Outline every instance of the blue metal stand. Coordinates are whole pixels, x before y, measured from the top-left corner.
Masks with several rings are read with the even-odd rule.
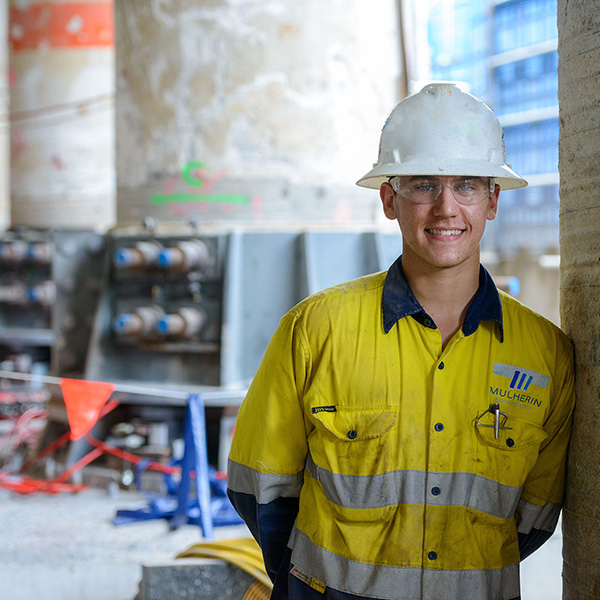
[[[200,512],[199,518],[202,534],[205,539],[213,539],[213,523],[211,515],[211,503],[209,471],[207,449],[205,415],[202,397],[198,394],[193,394],[188,398],[187,413],[184,429],[184,454],[182,464],[181,480],[179,486],[177,507],[169,523],[171,529],[176,529],[188,521],[188,504],[192,470],[196,473],[195,482],[197,499]]]
[[[204,539],[213,540],[213,527],[218,526],[236,525],[243,523],[227,499],[224,481],[219,482],[210,468],[208,461],[204,404],[201,395],[195,394],[188,398],[186,419],[184,426],[184,454],[181,461],[181,478],[177,486],[170,475],[165,475],[168,497],[145,494],[149,501],[149,506],[135,510],[118,510],[113,523],[118,525],[132,522],[163,518],[168,520],[170,528],[174,530],[185,524],[199,524]],[[147,465],[140,464],[136,479],[140,488],[140,475]],[[195,497],[190,497],[191,482],[195,478]]]

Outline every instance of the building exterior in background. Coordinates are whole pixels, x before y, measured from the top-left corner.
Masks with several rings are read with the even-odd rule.
[[[557,20],[555,0],[434,0],[430,5],[428,33],[431,50],[431,79],[463,82],[469,91],[482,98],[494,109],[505,131],[507,155],[515,170],[530,182],[526,189],[503,192],[498,218],[484,240],[484,248],[508,257],[524,249],[536,255],[558,252],[559,241],[558,112],[558,87]]]

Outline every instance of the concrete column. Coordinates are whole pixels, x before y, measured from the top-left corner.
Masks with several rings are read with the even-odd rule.
[[[9,121],[9,93],[8,80],[8,48],[7,37],[8,25],[8,5],[3,1],[0,5],[0,231],[7,229],[10,222],[10,198],[9,194],[10,182],[9,139],[10,126]]]
[[[598,100],[598,71],[600,63],[600,14],[598,2],[583,0],[558,0],[560,137],[559,152],[561,211],[561,320],[563,327],[574,343],[576,353],[577,403],[568,466],[566,502],[563,517],[564,543],[563,598],[567,600],[597,600],[600,596],[600,404],[599,396],[600,390],[600,193],[600,104]]]
[[[114,143],[114,33],[112,0],[90,0],[82,2],[11,0],[9,21],[11,130],[11,187],[13,224],[44,228],[53,226],[104,229],[114,224],[115,212]]]
[[[117,86],[117,165],[119,222],[134,221],[148,215],[163,219],[238,220],[246,222],[372,220],[374,194],[354,189],[354,182],[376,162],[381,126],[397,100],[400,54],[396,0],[346,0],[289,2],[284,0],[185,0],[170,3],[159,0],[131,0],[116,3]]]

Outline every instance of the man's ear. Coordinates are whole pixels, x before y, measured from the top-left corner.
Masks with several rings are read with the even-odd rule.
[[[395,199],[395,193],[390,184],[386,182],[381,185],[380,190],[380,198],[382,202],[383,207],[383,211],[386,217],[391,220],[397,220],[397,215],[394,201]]]
[[[496,183],[494,191],[490,197],[488,204],[487,219],[491,221],[495,219],[497,214],[499,197],[500,191],[500,186]]]

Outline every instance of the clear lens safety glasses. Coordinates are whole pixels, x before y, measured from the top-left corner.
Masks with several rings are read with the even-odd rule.
[[[445,183],[438,177],[394,177],[389,180],[394,191],[410,201],[420,204],[428,204],[433,203],[439,198],[445,186],[449,188],[457,202],[464,205],[476,204],[486,199],[493,193],[495,185],[494,179],[479,177],[449,177],[449,182]]]

